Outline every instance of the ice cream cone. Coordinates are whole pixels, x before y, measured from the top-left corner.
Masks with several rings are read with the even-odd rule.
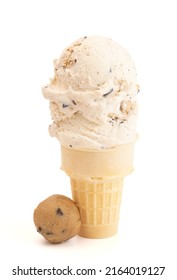
[[[73,199],[79,208],[81,216],[81,229],[79,235],[88,238],[103,238],[111,236],[117,233],[121,199],[123,183],[123,178],[132,172],[133,168],[133,159],[134,143],[120,145],[116,149],[98,150],[76,150],[62,146],[61,145],[62,168],[70,178]]]
[[[42,90],[44,97],[50,100],[50,109],[53,122],[49,127],[49,132],[52,137],[56,137],[61,144],[62,168],[70,178],[73,199],[80,209],[81,219],[82,224],[80,234],[82,236],[92,238],[102,238],[114,235],[117,231],[123,182],[124,177],[131,173],[133,169],[133,159],[134,143],[136,139],[137,104],[136,97],[139,87],[137,84],[137,76],[133,61],[125,48],[112,40],[101,36],[85,36],[68,45],[58,58],[54,60],[54,77],[48,85],[43,86]]]
[[[88,180],[71,179],[72,195],[74,200],[78,206],[80,210],[82,226],[79,234],[84,237],[95,238],[103,238],[111,236],[116,234],[117,230],[121,198],[123,182],[123,178],[115,177],[111,177],[108,179],[102,179],[104,178]]]

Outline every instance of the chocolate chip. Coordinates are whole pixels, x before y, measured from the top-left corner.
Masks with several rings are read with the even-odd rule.
[[[76,103],[73,99],[72,102],[75,106],[76,104]]]
[[[56,213],[58,216],[63,216],[64,215],[61,209],[59,208],[57,208]]]
[[[71,147],[72,149],[72,145],[68,145]]]
[[[42,228],[40,227],[38,227],[37,232],[39,232],[39,234],[42,230]]]
[[[111,93],[113,92],[113,88],[111,88],[107,93],[103,94],[103,97],[105,97]]]
[[[46,235],[53,235],[53,232],[47,232]]]
[[[68,107],[69,105],[63,103],[62,106],[64,108]]]

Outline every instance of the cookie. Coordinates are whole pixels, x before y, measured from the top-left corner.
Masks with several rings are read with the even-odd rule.
[[[80,214],[78,209],[74,202],[69,198],[63,195],[56,194],[49,197],[40,203],[34,211],[34,223],[38,232],[47,240],[52,243],[60,243],[69,239],[77,235],[80,229],[81,223]]]

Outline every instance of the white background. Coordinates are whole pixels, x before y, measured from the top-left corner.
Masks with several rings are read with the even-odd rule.
[[[175,270],[177,251],[176,230],[177,216],[177,190],[176,170],[177,164],[176,134],[177,126],[176,99],[177,91],[176,83],[177,67],[177,54],[176,31],[177,21],[175,1],[144,1],[140,0],[104,1],[59,0],[37,1],[5,1],[0,1],[0,188],[0,252],[2,264],[0,266],[0,278],[5,279],[32,279],[32,277],[11,276],[11,270],[18,265],[24,268],[34,266],[41,268],[60,267],[64,268],[68,265],[74,268],[90,267],[103,270],[107,266],[166,266],[166,271],[163,276],[124,276],[123,279],[175,279],[176,274]],[[53,59],[58,57],[63,48],[74,40],[87,35],[102,35],[112,38],[127,48],[136,64],[141,91],[138,95],[139,107],[139,119],[137,128],[140,138],[136,145],[134,165],[135,169],[134,173],[125,179],[118,234],[111,238],[100,240],[95,240],[76,237],[62,244],[54,245],[48,243],[36,232],[33,222],[33,211],[39,202],[50,195],[58,193],[70,196],[69,178],[60,170],[60,147],[56,139],[50,137],[48,133],[48,126],[51,122],[48,101],[43,98],[41,91],[41,86],[49,82],[49,78],[53,76]],[[60,279],[58,277],[36,276],[36,279]],[[89,279],[104,278],[103,273]],[[119,276],[106,276],[116,280]],[[82,279],[88,279],[84,275]]]

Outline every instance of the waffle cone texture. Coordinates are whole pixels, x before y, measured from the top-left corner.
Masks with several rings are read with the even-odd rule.
[[[79,208],[81,216],[81,229],[79,233],[80,236],[90,238],[104,238],[112,236],[117,233],[123,183],[123,178],[133,171],[133,159],[134,143],[131,144],[121,145],[114,149],[110,149],[102,151],[88,150],[76,150],[62,146],[61,147],[62,168],[70,178],[71,183],[72,197],[74,201]]]

